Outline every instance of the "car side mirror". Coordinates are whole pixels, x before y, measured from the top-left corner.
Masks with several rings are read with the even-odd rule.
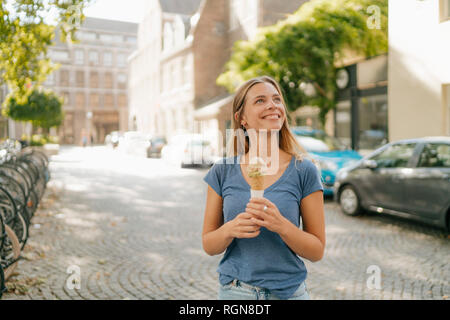
[[[374,160],[365,160],[362,162],[362,166],[365,168],[373,169],[377,168],[377,162]]]

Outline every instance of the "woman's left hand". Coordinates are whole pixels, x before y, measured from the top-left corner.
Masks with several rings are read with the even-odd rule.
[[[286,230],[287,223],[290,222],[283,216],[282,216],[277,207],[277,206],[267,199],[265,198],[251,198],[246,208],[246,212],[250,213],[255,216],[251,221],[258,225],[264,227],[271,231],[280,234],[284,230]],[[266,205],[267,207],[266,211],[263,210]]]

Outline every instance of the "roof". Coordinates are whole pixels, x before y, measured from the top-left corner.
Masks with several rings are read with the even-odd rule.
[[[163,12],[172,13],[182,14],[187,15],[193,15],[198,9],[202,0],[159,0],[160,5]]]
[[[113,20],[103,19],[90,17],[86,17],[81,27],[84,29],[91,29],[108,31],[112,32],[131,33],[136,34],[138,29],[138,24],[136,23]]]

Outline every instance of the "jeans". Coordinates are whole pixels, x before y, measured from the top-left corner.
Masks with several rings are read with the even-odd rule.
[[[221,300],[280,300],[277,296],[272,293],[267,289],[250,285],[235,279],[231,282],[225,285],[220,285],[218,299]],[[306,286],[304,281],[288,300],[309,300],[310,298]]]

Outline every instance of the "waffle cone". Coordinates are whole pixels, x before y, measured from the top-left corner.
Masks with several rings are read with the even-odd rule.
[[[251,177],[249,178],[249,182],[251,189],[256,190],[264,190],[264,176],[260,176],[256,177]]]

